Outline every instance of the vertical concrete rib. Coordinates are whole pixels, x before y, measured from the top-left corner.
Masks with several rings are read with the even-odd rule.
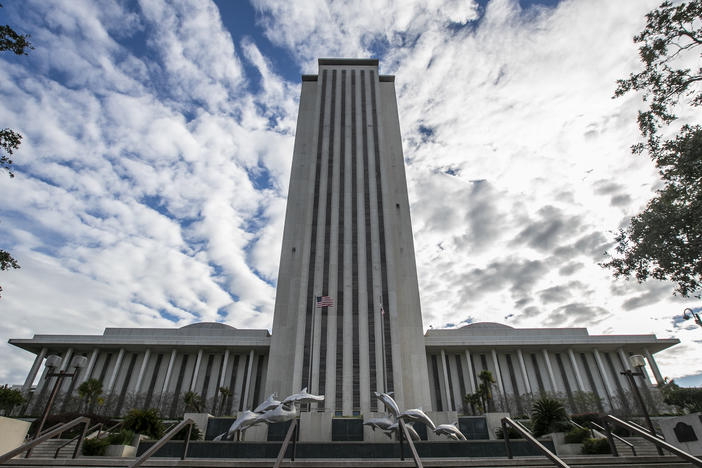
[[[366,70],[360,70],[362,135],[363,167],[364,183],[363,194],[365,238],[365,272],[366,280],[365,285],[366,299],[363,303],[366,310],[367,325],[369,376],[368,395],[377,390],[375,335],[376,337],[375,326],[373,275],[373,248],[371,222],[370,177],[368,142],[368,111],[366,85]],[[370,398],[370,410],[374,412],[377,408],[376,398]]]
[[[337,70],[331,70],[331,88],[329,92],[330,103],[329,122],[328,149],[326,156],[327,169],[326,174],[326,195],[324,225],[324,236],[322,270],[322,295],[336,296],[330,290],[330,278],[332,271],[330,263],[332,251],[337,252],[332,243],[332,230],[334,225],[332,217],[332,202],[334,191],[334,178],[335,166],[334,162],[336,110],[337,78]],[[319,368],[319,382],[317,391],[321,394],[326,394],[326,375],[327,337],[328,307],[322,307],[320,315],[320,350],[318,362]]]
[[[356,70],[351,70],[351,145],[352,145],[350,162],[352,170],[351,182],[352,192],[351,196],[352,208],[352,222],[350,227],[352,234],[352,295],[353,299],[352,310],[352,335],[353,339],[352,350],[352,411],[360,411],[361,407],[360,400],[360,376],[361,372],[360,355],[360,338],[361,330],[359,316],[360,287],[359,276],[360,263],[359,232],[358,226],[359,210],[362,205],[358,203],[359,193],[359,182],[360,172],[359,167],[361,160],[358,156],[358,140],[359,136],[357,118],[357,95]]]
[[[388,258],[386,244],[384,198],[382,166],[380,152],[378,106],[376,94],[377,78],[374,72],[370,70],[370,83],[373,126],[373,145],[375,160],[375,175],[379,239],[378,245],[379,249],[382,290],[382,304],[386,315],[381,332],[383,336],[382,362],[384,366],[383,377],[388,385],[386,389],[384,385],[384,391],[394,391],[393,375],[392,337],[391,333],[390,320],[392,305],[389,299],[388,282]]]
[[[317,239],[317,224],[318,220],[314,215],[318,212],[320,195],[320,179],[322,162],[325,109],[327,74],[326,70],[323,70],[321,80],[321,100],[319,110],[319,119],[317,137],[317,147],[315,168],[313,204],[312,211],[311,234],[309,242],[310,247],[308,258],[307,292],[306,291],[305,323],[303,361],[302,385],[307,387],[311,375],[310,360],[312,351],[310,347],[311,340],[312,310],[314,306],[313,297],[315,293],[314,288],[314,279]]]
[[[336,337],[334,345],[335,355],[335,374],[334,407],[336,411],[343,410],[343,391],[345,374],[343,369],[344,339],[344,333],[346,305],[344,301],[346,284],[345,277],[347,255],[345,237],[346,201],[347,197],[346,190],[346,70],[341,70],[339,134],[338,193],[339,198],[337,202],[338,209],[337,230],[337,272],[336,276],[337,304],[335,313],[336,331]]]

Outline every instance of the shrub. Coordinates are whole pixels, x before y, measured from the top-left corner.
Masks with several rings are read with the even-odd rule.
[[[564,440],[567,443],[581,443],[590,436],[590,431],[585,428],[578,428],[576,427],[571,430],[565,435]]]
[[[109,441],[109,445],[131,445],[135,437],[135,432],[131,430],[127,429],[121,429],[119,432],[113,433],[106,437],[105,439]]]
[[[15,406],[22,404],[26,401],[19,390],[12,389],[7,385],[3,385],[5,386],[0,386],[0,410],[3,410],[5,415],[9,416]]]
[[[508,434],[510,439],[520,439],[524,438],[521,433],[520,433],[512,427],[508,425]],[[495,430],[496,438],[500,440],[504,438],[503,430],[502,427],[499,427]]]
[[[546,397],[544,397],[534,402],[532,407],[531,420],[532,418],[534,436],[538,437],[544,434],[558,430],[567,419],[565,408],[559,400]]]
[[[123,423],[123,428],[134,432],[135,433],[145,435],[153,439],[159,439],[163,434],[163,426],[157,409],[133,409],[125,416]]]
[[[590,412],[586,413],[575,414],[571,415],[570,419],[574,422],[585,427],[588,423],[593,422],[602,426],[602,422],[599,413]]]
[[[72,412],[65,412],[67,413],[54,414],[50,414],[47,418],[42,430],[46,430],[59,423],[66,423],[78,417],[85,416],[89,418],[91,426],[99,423],[103,423],[103,429],[115,424],[112,418],[94,414],[84,414]],[[82,429],[82,425],[77,425],[73,429],[62,434],[61,438],[71,438],[78,434]],[[36,431],[41,420],[41,418],[37,418],[32,423],[28,432],[30,434],[34,434]]]
[[[111,444],[107,438],[103,438],[99,439],[85,439],[83,443],[82,449],[83,455],[88,456],[104,456],[106,447]]]
[[[611,453],[611,448],[610,448],[608,440],[604,438],[599,438],[595,439],[591,438],[587,438],[583,441],[582,454],[607,454]]]
[[[201,432],[197,426],[193,425],[192,430],[190,436],[190,440],[199,440],[203,438],[203,436]],[[185,427],[175,435],[172,440],[184,440],[187,434],[188,427]]]

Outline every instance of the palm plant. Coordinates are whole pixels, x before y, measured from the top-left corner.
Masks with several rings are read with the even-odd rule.
[[[558,400],[553,398],[544,397],[534,402],[532,408],[531,417],[533,425],[533,432],[536,437],[540,436],[544,434],[558,430],[560,424],[567,420],[567,416],[566,411],[562,403]]]
[[[85,409],[87,409],[88,413],[93,413],[95,405],[103,391],[102,384],[99,380],[91,378],[80,384],[78,391],[80,398],[84,400]]]

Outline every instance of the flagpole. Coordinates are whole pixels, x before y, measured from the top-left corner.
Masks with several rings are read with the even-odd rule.
[[[381,335],[382,357],[383,375],[383,379],[384,387],[383,392],[387,393],[388,388],[387,381],[386,356],[385,342],[384,335],[384,323],[385,319],[384,315],[384,310],[382,302],[382,295],[381,298],[380,304],[381,326]]]

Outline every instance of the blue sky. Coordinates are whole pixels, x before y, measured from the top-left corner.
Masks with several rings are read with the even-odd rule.
[[[658,2],[465,0],[388,2],[190,1],[4,1],[0,21],[31,35],[35,48],[26,57],[0,56],[0,126],[18,129],[25,137],[16,157],[16,178],[0,177],[0,246],[16,255],[23,269],[0,274],[1,341],[41,333],[98,333],[111,326],[180,326],[199,320],[217,320],[239,327],[270,328],[301,75],[315,72],[318,57],[379,57],[382,73],[395,74],[425,327],[488,320],[519,326],[580,326],[594,333],[650,333],[681,338],[682,344],[658,358],[664,374],[690,384],[700,384],[702,329],[678,319],[685,307],[700,308],[700,302],[673,296],[671,284],[616,281],[597,265],[612,245],[613,233],[644,206],[659,184],[651,162],[631,156],[628,147],[639,139],[634,117],[641,104],[639,95],[611,100],[616,80],[639,68],[633,37],[642,27],[644,14]],[[0,382],[20,383],[32,360],[27,354],[3,344]]]

